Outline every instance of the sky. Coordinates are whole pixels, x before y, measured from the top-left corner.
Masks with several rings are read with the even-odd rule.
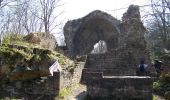
[[[146,0],[61,0],[62,3],[64,3],[64,13],[62,18],[64,18],[68,20],[70,20],[80,18],[95,10],[101,10],[107,12],[113,16],[119,19],[121,19],[122,15],[127,9],[128,6],[132,4],[138,5],[143,6],[141,5],[146,5]],[[115,9],[120,9],[121,8],[126,8],[121,10],[117,10]]]
[[[60,4],[65,4],[60,8],[64,11],[62,15],[60,17],[59,15],[59,20],[63,22],[61,29],[68,20],[71,20],[81,18],[85,16],[91,12],[95,10],[100,10],[106,12],[110,14],[114,17],[120,20],[123,14],[124,13],[125,13],[128,7],[132,4],[141,6],[143,5],[147,5],[147,1],[149,0],[61,0]],[[59,34],[60,35],[56,35],[57,39],[61,39],[57,41],[59,42],[57,43],[61,44],[63,40],[64,41],[63,35]],[[118,10],[116,10],[121,8],[125,8],[124,9]]]

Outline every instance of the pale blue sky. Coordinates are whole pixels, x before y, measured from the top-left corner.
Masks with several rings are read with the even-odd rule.
[[[65,16],[62,18],[71,19],[76,19],[82,17],[86,15],[94,10],[101,10],[109,13],[113,15],[111,16],[117,17],[119,20],[122,16],[122,14],[128,9],[124,9],[115,11],[110,11],[113,10],[121,8],[125,8],[132,4],[139,5],[141,6],[146,4],[146,0],[61,0],[62,3],[65,3],[64,8],[65,8],[63,16]]]

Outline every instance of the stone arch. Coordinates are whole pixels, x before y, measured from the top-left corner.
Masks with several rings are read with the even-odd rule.
[[[120,21],[114,18],[110,15],[104,12],[100,11],[97,10],[89,14],[81,19],[70,21],[66,24],[64,30],[65,30],[64,34],[65,34],[66,41],[66,45],[67,45],[71,54],[76,55],[85,55],[91,52],[93,48],[94,44],[95,44],[100,40],[104,40],[107,44],[107,48],[109,52],[111,49],[115,49],[118,45],[118,39],[120,32],[119,28],[120,22]]]
[[[112,49],[117,47],[118,41],[118,33],[119,33],[115,26],[110,22],[103,18],[100,18],[96,17],[94,18],[93,18],[82,24],[82,25],[76,32],[76,34],[73,40],[74,48],[73,46],[74,50],[75,48],[74,53],[82,55],[85,54],[90,53],[90,52],[93,48],[94,44],[98,42],[99,40],[103,40],[106,41],[108,47],[108,51]]]

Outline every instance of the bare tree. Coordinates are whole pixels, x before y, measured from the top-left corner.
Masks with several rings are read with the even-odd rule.
[[[40,2],[42,10],[42,15],[41,19],[43,20],[44,28],[44,29],[46,33],[50,33],[51,30],[50,29],[51,26],[53,26],[52,24],[56,21],[55,20],[62,12],[58,15],[54,16],[53,17],[54,11],[56,8],[57,7],[62,6],[60,5],[59,4],[60,0],[40,0]],[[53,25],[55,26],[57,25]]]
[[[168,44],[170,37],[169,29],[170,23],[169,14],[166,13],[170,11],[169,4],[170,1],[164,0],[151,0],[151,5],[153,14],[153,18],[154,17],[157,24],[158,30],[157,30],[160,34],[160,36],[162,40],[165,45],[165,47],[168,47],[169,48]]]
[[[40,32],[45,31],[46,33],[50,33],[58,24],[56,19],[57,19],[60,14],[62,14],[62,12],[62,11],[57,9],[55,8],[60,7],[59,2],[61,0],[0,0],[0,23],[0,36],[2,36],[2,37],[6,34],[10,33],[23,34],[27,34],[33,32]],[[57,14],[56,12],[60,12],[61,11],[61,13]]]
[[[162,51],[166,50],[170,50],[170,44],[169,46],[170,42],[170,1],[168,0],[149,0],[151,9],[152,10],[148,11],[148,15],[147,13],[149,20],[147,22],[148,34],[146,34],[147,39],[149,43],[149,45],[154,56],[155,58],[155,56],[159,57],[159,55],[160,55]]]
[[[39,31],[41,32],[42,30],[42,21],[38,16],[37,18],[38,14],[38,11],[37,13],[38,8],[34,7],[33,3],[35,3],[30,0],[28,0],[24,2],[23,5],[21,5],[22,10],[20,12],[23,16],[22,20],[22,24],[24,31],[24,32],[29,33]]]
[[[3,0],[0,0],[0,7],[1,5],[1,4]]]
[[[0,0],[0,9],[1,9],[6,6],[7,6],[11,3],[18,1],[16,0]]]

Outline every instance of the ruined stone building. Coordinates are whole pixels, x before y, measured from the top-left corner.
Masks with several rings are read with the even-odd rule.
[[[29,60],[25,59],[25,56],[21,56],[24,62],[23,66],[18,66],[22,68],[24,65],[24,72],[20,73],[16,73],[18,68],[12,65],[11,65],[14,70],[12,76],[10,70],[8,75],[11,75],[13,82],[12,86],[5,84],[2,88],[10,94],[14,94],[14,96],[18,97],[25,96],[31,100],[37,100],[37,98],[47,100],[53,100],[55,96],[59,93],[59,91],[68,86],[79,83],[80,79],[83,84],[87,85],[87,91],[89,96],[94,100],[100,100],[97,98],[103,98],[106,100],[152,100],[152,79],[149,75],[153,70],[150,66],[149,52],[147,46],[144,36],[146,30],[141,20],[140,16],[139,7],[135,5],[131,5],[128,9],[126,13],[124,13],[121,21],[104,12],[97,10],[92,12],[86,16],[82,18],[76,20],[68,21],[64,27],[65,40],[67,47],[63,47],[65,54],[74,59],[78,58],[74,65],[67,63],[63,62],[71,59],[65,59],[64,55],[60,55],[59,53],[55,53],[49,50],[38,48],[30,48],[23,46],[13,45],[9,45],[9,49],[11,50],[20,48],[22,52],[28,53],[28,58],[30,53],[33,55]],[[59,59],[54,59],[57,57],[62,57],[60,60],[61,65],[66,64],[62,71],[54,72],[51,77],[49,74],[49,68],[55,61]],[[146,64],[148,64],[147,73],[140,77],[136,72],[137,67],[141,61],[145,61]],[[24,39],[28,40],[26,41],[38,42],[39,45],[44,44],[33,34]],[[94,47],[98,43],[103,46],[101,49],[106,49],[102,52],[98,53],[90,53],[95,52]],[[56,45],[55,41],[51,42],[42,40],[48,44],[42,46],[53,49],[53,45]],[[19,62],[16,66],[21,65]],[[49,40],[54,38],[51,36]],[[31,67],[28,71],[27,67]],[[29,75],[25,75],[27,71]],[[18,78],[15,78],[15,73]],[[28,61],[30,65],[27,65]],[[30,69],[36,69],[31,71]],[[6,66],[6,61],[4,65]],[[21,61],[16,59],[14,60]],[[39,34],[43,36],[43,34]],[[13,63],[17,63],[15,61]],[[50,97],[51,99],[47,98]]]
[[[152,82],[151,78],[148,76],[137,76],[136,71],[137,67],[140,61],[144,61],[149,65],[148,69],[147,67],[148,72],[152,72],[154,70],[150,67],[149,50],[148,52],[147,44],[144,37],[146,30],[141,20],[139,9],[139,7],[135,5],[131,5],[125,13],[123,14],[122,21],[118,20],[110,15],[104,12],[97,10],[92,12],[86,16],[82,18],[76,20],[68,21],[64,28],[65,41],[68,49],[67,52],[71,57],[76,58],[76,56],[88,55],[83,71],[82,76],[82,82],[87,85],[87,91],[89,95],[93,98],[101,97],[110,100],[109,98],[116,98],[113,100],[125,100],[123,99],[130,100],[134,99],[145,100],[152,100],[152,90],[151,86]],[[89,54],[93,49],[94,45],[100,41],[104,41],[107,46],[107,52],[98,54]]]
[[[134,58],[134,61],[135,59],[137,64],[141,59],[142,59],[146,60],[147,64],[149,61],[149,57],[145,39],[144,38],[144,34],[146,30],[141,21],[139,9],[139,7],[137,6],[131,5],[133,6],[130,6],[127,12],[123,14],[122,21],[118,20],[110,15],[104,12],[97,10],[92,12],[86,16],[80,19],[69,21],[65,24],[64,31],[65,41],[68,48],[68,52],[71,56],[75,57],[77,55],[85,55],[91,52],[93,49],[94,44],[95,44],[101,40],[106,42],[108,52],[112,52],[113,50],[117,50],[126,52],[131,53],[131,56],[138,57],[139,59]]]

